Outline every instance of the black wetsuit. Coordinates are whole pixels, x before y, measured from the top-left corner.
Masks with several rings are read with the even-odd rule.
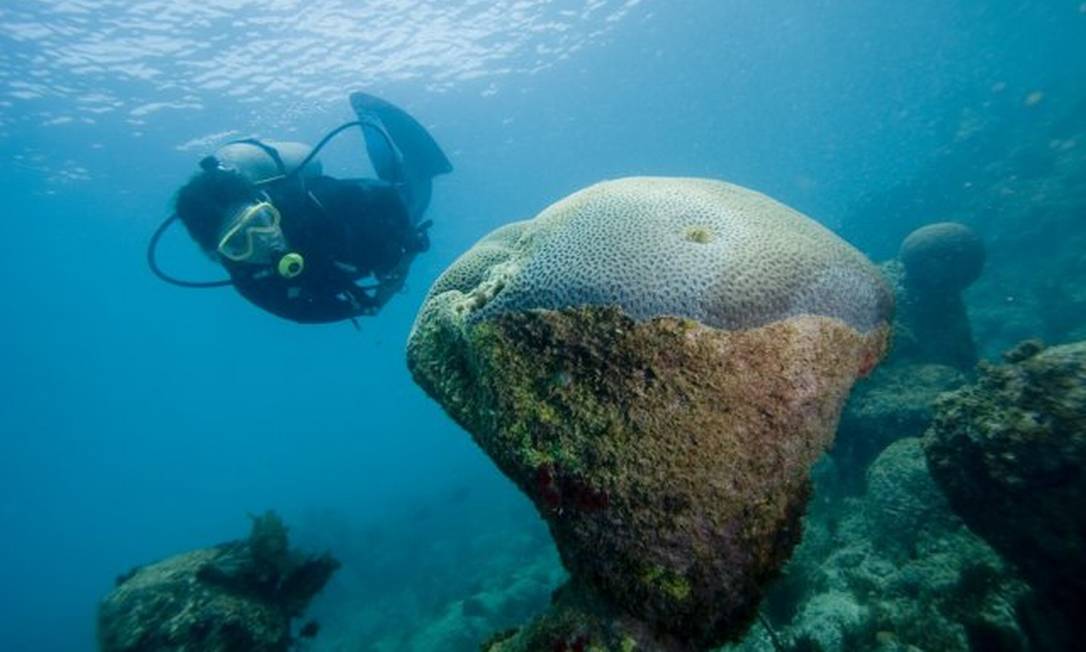
[[[304,271],[294,278],[284,278],[271,266],[223,261],[237,290],[252,303],[274,314],[301,323],[333,322],[376,313],[386,301],[402,287],[407,268],[414,256],[430,246],[424,230],[415,226],[400,192],[390,183],[374,179],[340,180],[323,176],[305,181],[304,186],[297,180],[264,189],[281,214],[281,227],[292,252],[298,252],[304,259]]]
[[[275,147],[252,138],[233,142],[257,147],[276,165],[278,174],[268,176],[260,160],[244,155],[240,166],[261,163],[248,174],[209,155],[200,162],[201,171],[179,190],[173,215],[158,228],[148,244],[148,262],[153,272],[167,282],[186,287],[218,287],[231,284],[253,304],[283,318],[305,323],[333,322],[376,313],[402,287],[412,259],[430,246],[422,216],[430,203],[433,177],[451,172],[453,167],[427,130],[406,112],[380,98],[361,92],[350,93],[350,103],[358,119],[331,130],[301,161],[292,161],[290,170]],[[268,235],[266,226],[244,234],[249,255],[255,253],[253,237],[262,237],[261,246],[280,246],[284,239],[287,250],[273,253],[262,249],[252,257],[260,263],[235,261],[224,253],[219,259],[230,275],[229,281],[196,282],[177,279],[160,270],[155,260],[155,248],[163,233],[175,219],[183,222],[194,240],[211,256],[220,247],[224,218],[240,206],[254,206],[268,200],[277,208],[282,238]],[[322,147],[339,134],[354,127],[360,128],[377,179],[339,179],[323,176],[307,179],[304,173]],[[298,253],[304,261],[301,273],[289,279],[280,274],[278,267],[286,253]]]

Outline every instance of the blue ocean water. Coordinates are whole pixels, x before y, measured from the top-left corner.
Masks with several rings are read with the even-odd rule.
[[[723,0],[632,0],[441,2],[39,0],[0,7],[0,195],[5,199],[0,413],[0,650],[93,650],[95,606],[118,575],[132,566],[246,534],[247,514],[275,508],[303,544],[331,547],[346,566],[315,607],[344,649],[365,649],[396,620],[408,632],[487,576],[516,567],[528,553],[557,564],[544,527],[530,505],[409,377],[404,361],[404,342],[425,291],[441,270],[491,228],[529,216],[571,191],[602,179],[641,174],[717,177],[760,190],[837,229],[864,198],[924,172],[934,153],[975,125],[1027,123],[1074,105],[1086,95],[1086,6],[1074,1],[871,2]],[[405,292],[356,330],[347,324],[302,326],[271,317],[227,289],[187,290],[164,285],[148,272],[143,254],[148,239],[200,158],[228,139],[251,136],[313,141],[351,116],[346,94],[361,89],[402,105],[430,129],[456,167],[434,185],[432,249],[416,261]],[[162,263],[183,276],[220,278],[179,229],[162,244]],[[364,169],[361,141],[342,139],[323,155],[326,171]],[[525,598],[524,618],[545,604],[546,594]],[[379,649],[423,649],[416,640]]]

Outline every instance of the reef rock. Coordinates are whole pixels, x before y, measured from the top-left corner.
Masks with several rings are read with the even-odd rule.
[[[902,362],[882,365],[870,376],[857,384],[845,408],[832,453],[846,488],[855,491],[861,488],[865,472],[873,460],[890,444],[899,439],[922,436],[931,421],[934,401],[942,393],[956,388],[966,383],[966,376],[953,367],[936,364],[915,364]]]
[[[556,203],[533,220],[498,228],[453,264],[431,288],[408,342],[408,363],[416,381],[458,421],[503,471],[531,498],[549,527],[571,578],[541,620],[489,645],[492,651],[606,649],[705,649],[741,634],[753,619],[763,587],[792,552],[808,495],[810,467],[832,441],[842,404],[856,378],[870,371],[885,352],[893,298],[875,268],[859,253],[812,220],[760,194],[721,182],[691,179],[633,178],[598,184]]]
[[[1057,609],[1076,619],[1086,611],[1086,341],[1046,349],[1029,341],[1007,355],[1008,365],[981,365],[978,383],[942,397],[937,403],[935,419],[925,438],[925,449],[932,472],[951,503],[967,524],[1010,560],[1016,563],[1039,592]]]
[[[1015,651],[1028,650],[1028,624],[1020,614],[1020,607],[1030,594],[1028,587],[986,542],[971,532],[952,510],[929,473],[919,439],[910,437],[892,443],[873,463],[867,473],[867,489],[864,495],[821,507],[807,518],[804,540],[779,581],[768,592],[765,611],[785,649],[841,652],[929,650],[966,651],[972,650]],[[732,652],[772,652],[776,649],[758,627]]]
[[[292,641],[290,629],[291,619],[300,615],[312,597],[321,590],[339,565],[330,555],[310,556],[288,549],[286,529],[278,517],[270,513],[254,519],[252,533],[248,539],[185,553],[134,570],[119,578],[115,589],[101,603],[98,616],[98,641],[101,652],[286,652]],[[311,624],[302,631],[316,633],[316,624]]]

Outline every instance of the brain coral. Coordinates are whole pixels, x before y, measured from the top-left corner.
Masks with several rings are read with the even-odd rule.
[[[981,275],[986,255],[984,245],[979,236],[969,226],[952,222],[942,222],[927,225],[915,230],[906,237],[901,246],[899,256],[906,269],[906,280],[910,285],[955,292],[961,291],[970,285]]]
[[[862,254],[811,219],[763,195],[735,185],[701,179],[631,178],[594,185],[552,205],[532,221],[507,225],[486,237],[452,266],[433,288],[432,296],[449,290],[472,291],[474,303],[489,303],[472,316],[476,321],[500,312],[540,308],[551,309],[582,305],[617,305],[633,318],[641,320],[660,315],[679,315],[718,328],[748,328],[797,314],[814,314],[837,318],[865,332],[885,320],[892,307],[891,295]]]
[[[568,649],[704,650],[740,634],[754,617],[762,588],[792,551],[808,494],[810,466],[831,442],[843,402],[857,375],[868,372],[885,350],[892,299],[876,270],[859,254],[810,219],[759,194],[720,182],[689,179],[633,178],[599,184],[554,204],[535,219],[497,229],[452,265],[430,291],[408,342],[408,363],[415,378],[533,501],[550,528],[571,578],[544,617],[509,638],[489,642],[491,652]]]

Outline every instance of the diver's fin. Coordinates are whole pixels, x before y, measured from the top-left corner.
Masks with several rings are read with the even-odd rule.
[[[431,179],[435,176],[453,171],[451,164],[436,142],[421,124],[401,109],[377,97],[360,92],[350,94],[351,105],[361,123],[368,152],[376,173],[382,180],[401,185],[413,219],[417,221],[429,203],[431,191]]]

